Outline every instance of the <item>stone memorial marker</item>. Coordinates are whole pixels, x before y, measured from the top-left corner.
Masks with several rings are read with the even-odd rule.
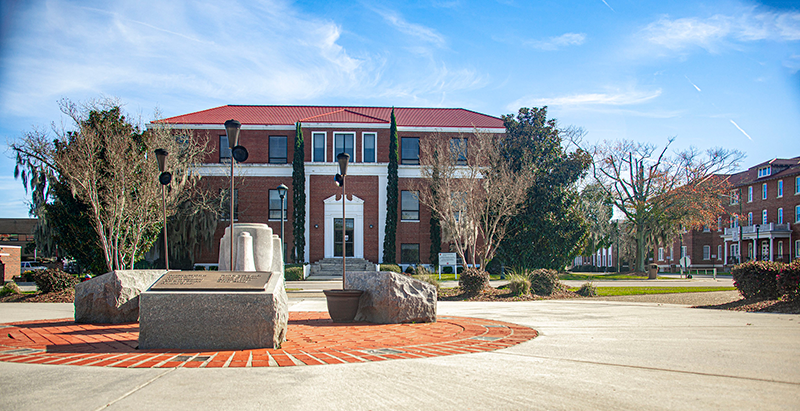
[[[270,272],[236,272],[214,271],[184,272],[180,271],[172,271],[167,273],[154,283],[150,289],[153,291],[186,290],[199,291],[203,290],[208,291],[263,291],[269,281],[271,274]]]

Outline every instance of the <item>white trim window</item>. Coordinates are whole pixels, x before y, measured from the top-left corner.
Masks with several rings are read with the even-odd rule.
[[[729,198],[730,200],[730,205],[738,205],[739,203],[740,194],[740,190],[732,190]]]
[[[777,248],[777,252],[778,258],[783,259],[783,241],[778,241]]]
[[[795,180],[795,195],[800,195],[800,176],[797,176]]]
[[[795,240],[795,246],[794,255],[796,259],[799,255],[800,257],[800,240]]]
[[[716,259],[718,260],[722,260],[723,256],[722,245],[718,245],[717,248],[717,254]]]
[[[777,185],[777,198],[782,198],[783,196],[783,180],[778,180]]]
[[[229,163],[231,160],[231,149],[230,149],[227,135],[219,135],[219,144],[218,148],[219,156],[219,163]]]
[[[355,155],[354,147],[355,141],[355,133],[351,132],[334,132],[334,150],[333,157],[335,161],[339,153],[344,152],[350,155],[350,162],[353,163],[357,162]]]
[[[711,256],[710,255],[710,250],[711,250],[709,245],[704,245],[703,248],[703,260],[710,260]]]
[[[771,166],[768,166],[758,169],[758,178],[766,177],[771,175]]]
[[[753,224],[753,214],[754,213],[750,212],[748,214],[748,226],[752,226]]]
[[[377,133],[371,132],[362,132],[362,162],[367,163],[372,163],[376,162],[377,156]]]
[[[768,196],[768,194],[767,183],[763,183],[762,186],[762,200],[766,200]]]
[[[754,187],[750,186],[748,188],[748,202],[752,202],[753,200],[753,188]]]
[[[768,222],[768,214],[766,209],[765,209],[763,210],[762,211],[762,224],[766,225]]]
[[[415,191],[407,191],[403,190],[401,193],[401,221],[419,222],[420,218],[419,193]]]
[[[799,205],[795,207],[795,223],[800,223],[800,205]]]
[[[722,217],[718,217],[717,224],[717,231],[721,231],[722,229]]]
[[[664,261],[664,251],[663,247],[659,247],[658,252],[658,260],[660,261]]]
[[[327,137],[325,132],[312,132],[312,162],[326,162],[327,142]]]
[[[283,218],[288,220],[287,205],[288,207],[288,191],[284,198],[283,203],[281,200],[279,190],[275,189],[269,189],[268,216],[268,221],[281,221],[281,208],[283,208]]]
[[[777,215],[777,222],[778,224],[782,224],[784,223],[783,218],[783,208],[778,208]]]

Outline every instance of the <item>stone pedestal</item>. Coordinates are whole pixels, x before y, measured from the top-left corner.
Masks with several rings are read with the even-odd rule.
[[[421,322],[436,322],[437,294],[436,288],[432,285],[405,275],[386,271],[379,272],[347,272],[345,288],[363,291],[356,316],[354,321],[364,321],[383,324]]]
[[[273,272],[264,291],[146,291],[139,296],[140,314],[139,349],[226,350],[264,348],[278,348],[285,340],[288,323],[288,300],[284,288],[283,276]]]
[[[234,225],[234,242],[243,233],[247,233],[252,238],[251,241],[245,241],[233,244],[242,247],[250,247],[246,250],[237,248],[235,257],[242,255],[252,255],[254,271],[266,271],[275,272],[275,261],[274,256],[280,254],[280,248],[274,250],[273,230],[265,224],[259,223],[242,223]],[[230,262],[230,227],[226,227],[224,236],[220,239],[220,246],[218,260],[220,271],[231,271]],[[281,261],[281,274],[283,273],[282,268],[282,258]],[[238,265],[237,261],[233,262]],[[239,270],[235,266],[234,269]]]

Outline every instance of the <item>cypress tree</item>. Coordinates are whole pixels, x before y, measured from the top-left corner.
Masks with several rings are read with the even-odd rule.
[[[305,212],[306,196],[305,191],[304,152],[304,140],[301,128],[301,123],[297,121],[293,163],[293,179],[292,183],[293,199],[293,225],[294,249],[292,253],[295,264],[304,260],[305,248],[305,224],[306,216]]]
[[[395,113],[393,108],[391,113],[390,134],[389,157],[387,185],[385,236],[383,246],[383,263],[396,263],[396,233],[398,213],[397,211],[399,191],[398,190],[398,162],[399,158],[397,129]]]

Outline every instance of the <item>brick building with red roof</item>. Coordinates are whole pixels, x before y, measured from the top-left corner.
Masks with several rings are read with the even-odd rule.
[[[351,155],[347,181],[346,218],[347,234],[345,238],[347,255],[377,263],[382,262],[386,209],[391,107],[287,106],[252,106],[228,105],[161,120],[179,129],[191,130],[196,136],[207,136],[212,150],[199,170],[209,188],[220,191],[228,187],[231,156],[223,123],[232,118],[242,123],[239,144],[250,152],[246,162],[236,164],[237,184],[235,222],[267,223],[275,233],[280,233],[280,198],[276,189],[281,183],[289,187],[285,211],[287,218],[285,240],[290,250],[294,240],[292,236],[292,161],[294,154],[295,124],[300,121],[305,145],[306,245],[303,261],[313,263],[326,258],[341,258],[342,248],[341,223],[342,202],[341,189],[333,181],[338,169],[335,156],[343,151]],[[484,132],[502,134],[505,130],[502,119],[468,110],[455,108],[414,108],[396,107],[395,111],[399,148],[399,193],[396,250],[398,264],[430,263],[430,210],[419,204],[412,192],[412,180],[420,178],[419,155],[419,139],[438,138],[450,139],[468,135],[478,129]],[[197,263],[217,264],[219,241],[229,221],[220,221],[214,239],[214,249],[197,257]]]

